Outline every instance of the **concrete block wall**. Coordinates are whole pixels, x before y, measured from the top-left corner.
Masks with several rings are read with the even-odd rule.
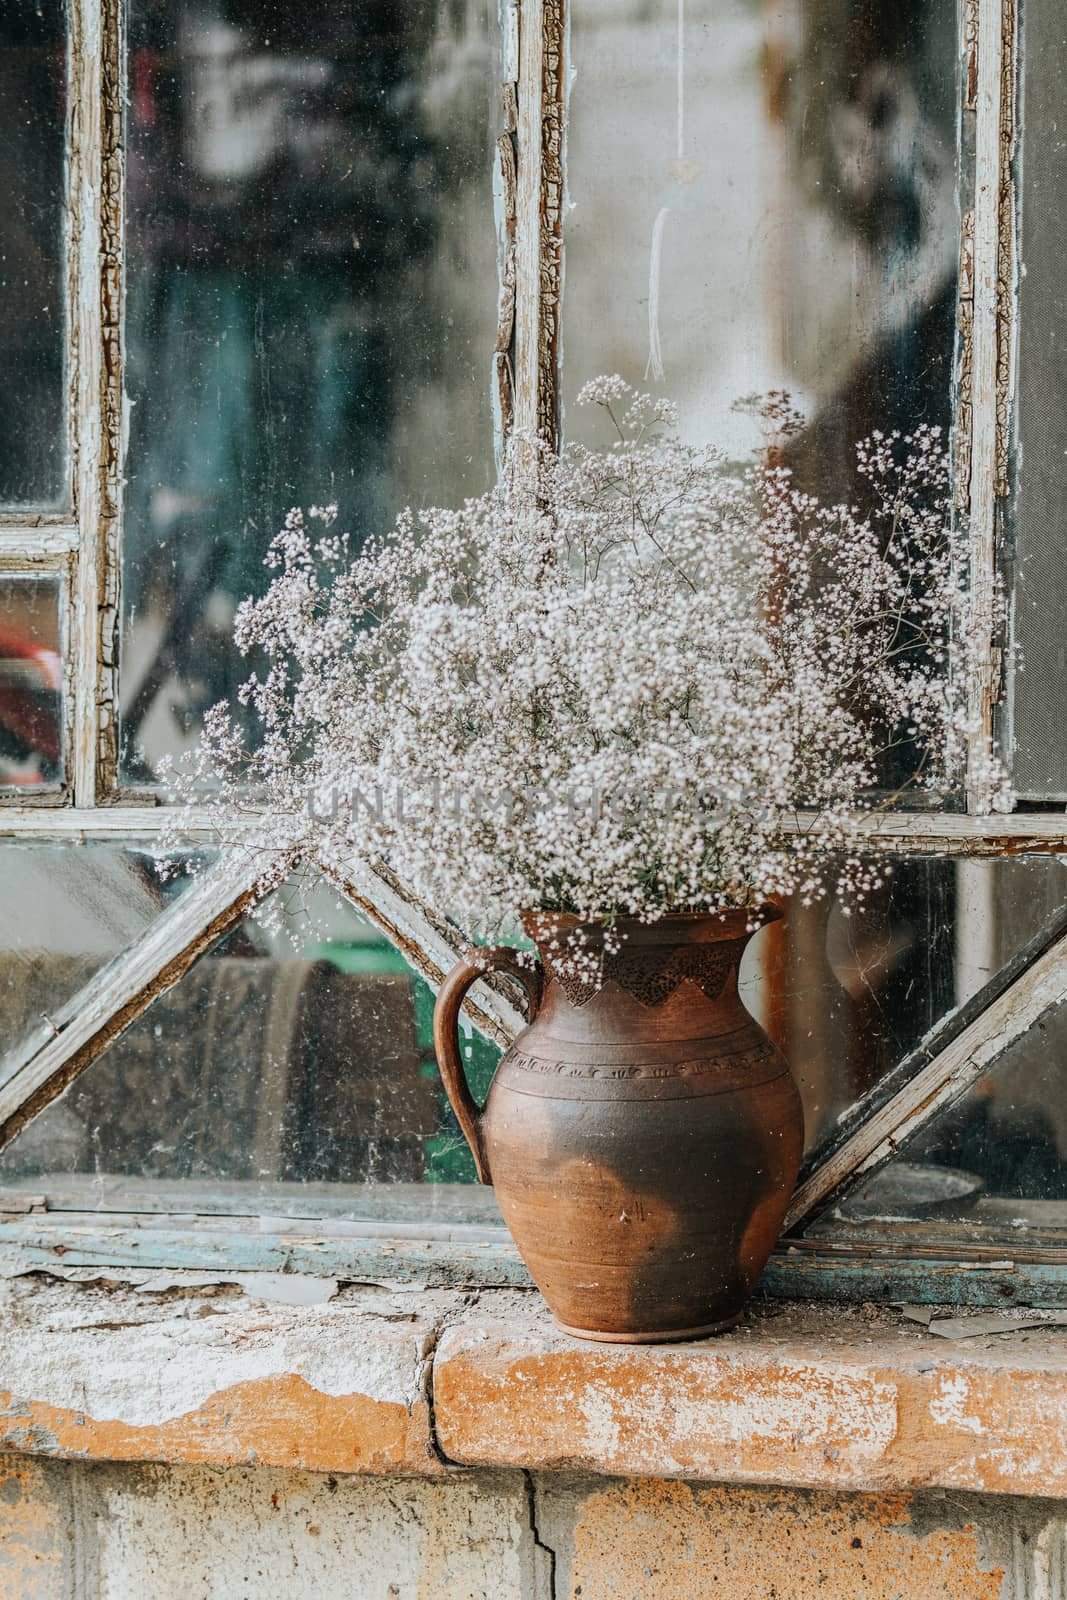
[[[174,1466],[57,1461],[20,1455],[0,1458],[0,1600],[343,1600],[1067,1600],[1067,1503],[954,1493],[854,1494],[518,1472],[448,1472],[437,1478],[349,1477],[273,1468]]]

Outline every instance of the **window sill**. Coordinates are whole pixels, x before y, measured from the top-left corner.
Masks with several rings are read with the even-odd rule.
[[[602,1473],[860,1490],[942,1487],[987,1492],[1053,1496],[1066,1494],[1067,1335],[1058,1328],[950,1342],[907,1320],[893,1307],[759,1304],[735,1332],[697,1343],[638,1347],[583,1344],[558,1332],[538,1301],[503,1295],[483,1298],[477,1309],[443,1332],[434,1359],[434,1395],[438,1445],[447,1459],[467,1465],[575,1468]],[[494,1308],[496,1298],[514,1302],[508,1310]]]
[[[692,1344],[644,1347],[589,1345],[560,1334],[535,1294],[485,1290],[475,1299],[451,1291],[348,1286],[309,1306],[264,1299],[279,1288],[259,1280],[221,1282],[218,1274],[142,1274],[147,1283],[103,1281],[97,1268],[73,1282],[36,1273],[0,1281],[0,1449],[65,1458],[298,1467],[319,1472],[440,1475],[454,1465],[539,1469],[863,1490],[928,1487],[1049,1496],[1067,1496],[1067,1334],[1054,1328],[948,1343],[887,1307],[759,1306],[733,1334]]]

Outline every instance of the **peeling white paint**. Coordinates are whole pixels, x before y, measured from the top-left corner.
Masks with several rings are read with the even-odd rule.
[[[615,1397],[606,1393],[602,1389],[590,1385],[583,1388],[575,1397],[576,1408],[584,1421],[583,1440],[587,1440],[592,1449],[605,1456],[613,1455],[618,1449],[620,1442],[619,1406]]]
[[[643,1448],[665,1473],[682,1473],[692,1468],[693,1461],[722,1446],[734,1449],[764,1442],[790,1452],[801,1446],[806,1451],[840,1448],[845,1440],[852,1460],[878,1461],[892,1444],[898,1429],[897,1389],[891,1383],[874,1381],[840,1365],[776,1366],[762,1385],[757,1371],[746,1370],[746,1382],[730,1393],[730,1362],[709,1358],[707,1375],[696,1396],[684,1381],[675,1392],[642,1388],[633,1394],[605,1382],[587,1385],[575,1394],[575,1408],[583,1420],[582,1449],[604,1460],[623,1456],[637,1470]]]
[[[22,1399],[133,1426],[152,1426],[197,1410],[214,1395],[240,1384],[289,1375],[301,1377],[312,1389],[329,1396],[357,1395],[411,1407],[422,1397],[425,1366],[438,1320],[457,1305],[459,1297],[429,1292],[418,1301],[373,1290],[352,1290],[330,1303],[309,1306],[261,1305],[244,1298],[213,1301],[201,1297],[156,1303],[128,1290],[17,1279],[0,1282],[0,1387]]]
[[[968,1412],[966,1408],[970,1395],[969,1383],[961,1373],[940,1375],[938,1393],[930,1402],[929,1409],[931,1416],[938,1425],[965,1429],[980,1436],[985,1430],[980,1418]]]

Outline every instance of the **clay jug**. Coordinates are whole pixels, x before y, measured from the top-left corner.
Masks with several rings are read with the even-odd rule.
[[[540,954],[539,967],[523,967],[509,948],[480,950],[454,968],[441,988],[435,1012],[435,1047],[444,1084],[483,1181],[494,1186],[505,1221],[538,1287],[563,1328],[583,1338],[630,1342],[682,1339],[717,1332],[736,1323],[776,1240],[796,1179],[804,1143],[801,1102],[786,1061],[740,1000],[736,983],[750,916],[734,911],[721,916],[674,914],[648,925],[624,918],[617,926],[623,937],[617,952],[605,951],[601,925],[581,924],[589,949],[602,957],[602,982],[580,979],[553,967],[559,932],[577,928],[577,918],[531,913],[523,921]],[[521,979],[529,996],[531,1021],[501,1059],[482,1111],[474,1103],[462,1069],[456,1024],[463,996],[489,966]]]

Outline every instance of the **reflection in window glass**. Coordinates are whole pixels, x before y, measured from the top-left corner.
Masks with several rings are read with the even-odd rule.
[[[687,433],[736,445],[751,443],[751,424],[729,411],[737,396],[788,389],[810,421],[794,463],[814,487],[833,494],[850,486],[854,443],[874,428],[949,421],[959,227],[955,192],[957,79],[956,9],[937,0],[772,0],[585,0],[571,15],[571,51],[576,73],[570,96],[564,339],[567,396],[593,373],[617,371],[632,382],[647,381],[680,401]]]
[[[70,1006],[90,979],[141,937],[170,902],[191,880],[181,871],[164,882],[150,852],[132,845],[71,842],[58,843],[7,843],[0,847],[0,877],[4,914],[0,922],[0,1073],[7,1074],[49,1040],[70,1017]]]
[[[373,926],[318,879],[300,875],[268,899],[266,915],[246,920],[130,1026],[0,1157],[0,1184],[29,1184],[76,1204],[119,1210],[197,1208],[380,1220],[500,1225],[493,1194],[479,1185],[433,1063],[431,991]],[[1052,858],[1026,861],[900,863],[885,900],[847,918],[836,901],[806,913],[795,907],[753,939],[741,971],[744,1000],[786,1049],[804,1101],[810,1159],[826,1148],[844,1111],[880,1085],[898,1062],[1056,916],[1062,917],[1067,868]],[[99,947],[109,954],[128,939],[125,905],[138,931],[158,890],[147,877],[136,898],[129,890],[144,864],[116,850],[105,860],[107,895],[92,914],[92,863],[65,868],[72,943],[98,957],[77,919],[100,915]],[[500,1052],[472,1030],[465,1039],[468,1073],[478,1101],[486,1094]],[[66,968],[58,960],[38,980],[45,995]],[[978,887],[965,876],[977,864],[990,870]],[[39,934],[63,942],[61,927]]]
[[[271,929],[247,920],[195,966],[97,1059],[64,1095],[23,1131],[0,1159],[0,1184],[30,1181],[108,1209],[180,1205],[181,1194],[199,1185],[198,1207],[393,1220],[500,1223],[492,1194],[476,1183],[472,1160],[451,1114],[433,1062],[431,993],[386,940],[353,908],[330,890],[299,877],[274,893],[267,916]],[[483,1097],[500,1052],[472,1033],[465,1043],[473,1091]]]
[[[4,197],[4,219],[0,237],[0,439],[0,506],[53,505],[66,498],[65,387],[65,138],[67,83],[66,6],[63,0],[9,0],[0,10],[0,183]]]
[[[961,1242],[977,1226],[992,1239],[1000,1232],[1017,1246],[1067,1242],[1067,1003],[1051,1006],[1028,1031],[1008,1047],[977,1082],[913,1134],[886,1165],[861,1179],[809,1230],[813,1235],[877,1233],[880,1228],[915,1224],[925,1238]],[[1011,943],[1023,944],[1038,931],[1044,909],[1047,927],[1063,927],[1067,863],[1050,861],[966,863],[971,876],[979,866],[987,871],[986,883],[972,886],[968,915],[985,913],[986,927],[976,929],[977,941],[994,961],[1009,959]]]
[[[978,1226],[993,1241],[999,1236],[1018,1247],[1067,1244],[1067,1003],[1051,1007],[959,1100],[942,1111],[901,1148],[900,1155],[860,1182],[810,1231],[861,1234],[888,1226],[922,1225],[924,1238],[958,1240]]]
[[[753,941],[741,971],[744,998],[786,1052],[804,1102],[809,1165],[834,1141],[843,1119],[864,1096],[877,1103],[894,1068],[959,1007],[976,995],[1034,938],[1062,916],[1067,896],[1067,868],[1056,858],[987,861],[899,860],[882,888],[849,913],[833,895],[810,907],[790,905],[784,921],[767,926]]]
[[[129,779],[147,780],[160,756],[193,743],[205,707],[231,694],[247,670],[229,644],[235,602],[266,582],[261,559],[290,506],[336,502],[355,543],[410,501],[448,503],[488,487],[494,468],[489,378],[498,302],[491,166],[499,79],[494,0],[416,0],[409,4],[315,0],[296,6],[275,0],[131,0],[129,27],[127,383],[133,404],[127,472],[122,709],[124,764]]]
[[[962,1099],[939,1116],[908,1148],[910,1164],[960,1172],[975,1180],[968,1195],[960,1182],[954,1205],[944,1204],[941,1212],[1010,1223],[1015,1220],[1067,1230],[1067,1004],[1051,1008]]]
[[[54,787],[61,782],[63,749],[61,586],[58,578],[0,577],[0,785],[29,788]]]

